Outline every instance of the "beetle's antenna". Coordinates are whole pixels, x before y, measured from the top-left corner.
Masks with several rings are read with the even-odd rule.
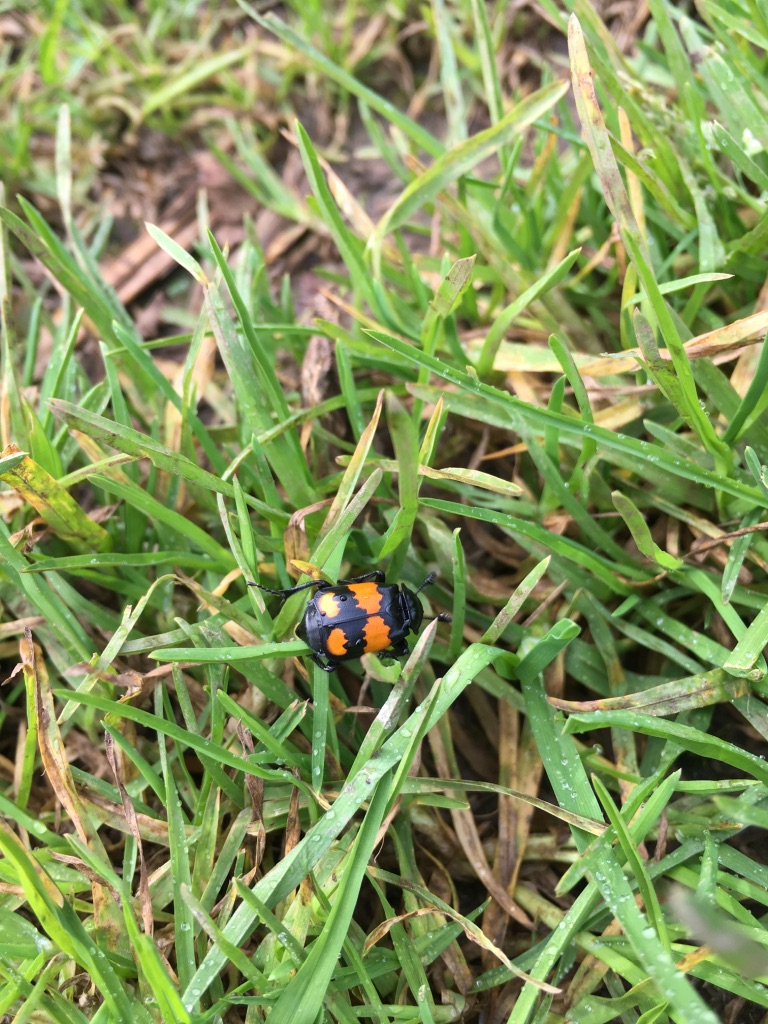
[[[437,574],[435,572],[431,572],[422,583],[415,592],[416,596],[426,587],[434,583],[437,578]]]
[[[430,572],[424,581],[415,592],[416,596],[426,587],[434,583],[437,578],[437,574],[434,572]],[[430,621],[434,619],[441,622],[452,622],[452,616],[447,613],[440,613],[435,616],[428,616],[424,617],[424,621]]]
[[[259,583],[251,582],[246,582],[249,587],[255,587],[272,594],[285,598],[293,593],[319,585],[319,581],[313,580],[285,590],[278,590],[267,587]]]

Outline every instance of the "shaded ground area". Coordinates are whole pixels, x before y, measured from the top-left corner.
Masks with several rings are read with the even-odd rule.
[[[115,78],[107,75],[98,59],[59,81],[59,99],[70,104],[72,129],[73,214],[82,231],[94,230],[106,215],[114,220],[100,261],[107,280],[135,316],[146,339],[178,331],[178,323],[163,310],[180,305],[194,316],[199,300],[165,281],[173,263],[143,232],[144,221],[158,225],[184,248],[194,248],[204,227],[210,227],[220,243],[236,249],[250,220],[274,280],[289,272],[298,310],[311,312],[320,283],[308,272],[321,265],[337,268],[334,251],[324,236],[269,209],[258,173],[238,156],[232,126],[244,137],[259,139],[264,159],[302,210],[308,187],[295,145],[281,137],[298,117],[349,192],[373,220],[380,218],[403,186],[385,162],[373,155],[367,133],[354,108],[336,106],[339,96],[332,82],[296,59],[235,10],[203,18],[211,42],[201,51],[200,40],[169,36],[156,55],[170,61],[168,73],[134,64],[134,77],[118,76],[118,57],[135,60],[144,16],[139,5],[134,25],[115,26],[106,58]],[[395,23],[383,13],[353,27],[357,41],[345,66],[440,138],[446,130],[439,89],[440,59],[421,21]],[[509,92],[521,96],[540,82],[540,66],[554,59],[558,74],[564,74],[564,41],[530,5],[510,6],[499,63]],[[32,178],[9,160],[2,169],[8,189],[25,193],[53,224],[61,217],[58,204],[43,183],[53,183],[56,103],[49,96],[38,123],[30,117]],[[21,60],[28,46],[45,39],[47,26],[32,14],[6,13],[0,21],[0,35]],[[153,100],[166,82],[188,75],[198,62],[216,60],[250,46],[252,56],[170,95],[165,102]],[[623,42],[642,19],[646,5],[618,4],[608,15]],[[43,87],[33,68],[17,84],[5,117],[17,117],[27,94]],[[476,130],[487,124],[487,110],[479,104],[474,119]],[[67,41],[62,38],[58,66],[67,63]],[[341,36],[350,31],[339,14],[337,30]],[[212,146],[232,164],[228,169],[212,151]],[[238,94],[243,106],[238,110],[230,106]],[[26,266],[34,281],[36,270],[30,262]],[[237,166],[239,181],[229,171]]]

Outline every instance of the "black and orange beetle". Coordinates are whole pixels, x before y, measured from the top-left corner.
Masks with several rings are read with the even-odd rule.
[[[308,581],[286,590],[275,590],[256,583],[248,584],[284,598],[305,589],[316,587],[316,592],[308,603],[302,620],[296,628],[296,635],[308,645],[314,662],[326,672],[333,672],[341,662],[358,658],[363,654],[388,651],[398,658],[410,654],[406,638],[409,632],[417,632],[423,620],[423,607],[417,596],[422,589],[434,582],[436,574],[431,572],[415,592],[402,584],[386,584],[384,571],[376,570],[361,576],[333,583],[321,579]],[[451,622],[451,616],[443,612],[437,616],[438,621]]]

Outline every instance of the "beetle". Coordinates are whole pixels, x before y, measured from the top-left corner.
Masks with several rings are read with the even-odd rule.
[[[311,587],[318,588],[307,605],[303,618],[296,629],[296,635],[310,647],[312,660],[326,672],[333,672],[341,662],[358,658],[367,653],[388,651],[398,658],[411,653],[406,639],[409,632],[419,630],[424,616],[423,607],[417,596],[421,590],[435,581],[436,573],[430,573],[415,592],[403,584],[387,584],[385,573],[380,569],[366,574],[334,583],[316,579],[285,590],[274,590],[257,583],[247,584],[284,598]],[[435,616],[439,621],[450,622],[452,617],[445,612]]]

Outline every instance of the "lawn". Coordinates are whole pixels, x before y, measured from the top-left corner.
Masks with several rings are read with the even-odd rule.
[[[584,0],[283,3],[45,2],[0,12],[0,317],[0,633],[4,682],[0,707],[0,1020],[16,1023],[441,1024],[768,1024],[768,537],[768,4],[763,0],[597,5]],[[425,620],[395,658],[385,642],[420,619],[400,599],[436,576],[414,599]],[[308,606],[334,618],[336,633],[302,627]],[[335,665],[333,654],[359,632],[367,652]],[[346,591],[337,582],[379,571],[387,578]]]

